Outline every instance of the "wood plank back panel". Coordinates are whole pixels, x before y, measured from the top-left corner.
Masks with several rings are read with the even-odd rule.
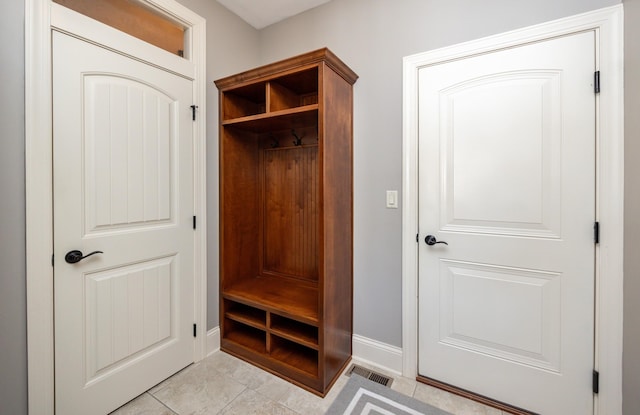
[[[263,272],[280,274],[292,277],[317,281],[318,277],[317,247],[318,225],[317,192],[318,194],[317,146],[264,149],[263,178],[264,187],[263,234]]]
[[[132,0],[54,0],[54,2],[122,31],[174,54],[179,54],[185,49],[184,42],[185,30],[182,26],[136,1]]]

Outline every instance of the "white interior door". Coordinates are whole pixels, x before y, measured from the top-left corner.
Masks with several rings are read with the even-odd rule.
[[[420,240],[419,259],[419,374],[541,414],[593,414],[592,376],[594,353],[594,327],[595,113],[594,74],[596,61],[594,32],[586,32],[422,68],[419,73],[419,217]],[[426,245],[425,237],[429,235],[449,244]]]
[[[192,124],[190,108],[192,101],[192,81],[114,52],[58,32],[53,33],[54,211],[55,283],[55,372],[56,414],[106,414],[192,362],[194,349],[193,324],[193,229]],[[86,254],[103,251],[76,263],[68,263],[64,256],[74,249]]]

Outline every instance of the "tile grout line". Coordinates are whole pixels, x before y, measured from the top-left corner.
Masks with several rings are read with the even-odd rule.
[[[173,415],[179,415],[178,412],[174,411],[173,409],[163,402],[158,398],[154,395],[148,392],[144,392],[148,394],[152,397],[152,398],[158,402],[163,406],[169,410]]]
[[[245,392],[251,389],[246,386],[247,385],[242,384],[242,386],[245,388],[239,392],[237,395],[224,406],[215,414],[222,414],[227,407],[228,407],[236,400]],[[229,378],[233,379],[232,377]],[[242,383],[237,382],[240,384]]]

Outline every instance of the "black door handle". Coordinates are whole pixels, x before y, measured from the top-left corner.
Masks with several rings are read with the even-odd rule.
[[[432,235],[427,235],[425,238],[425,243],[430,246],[437,244],[443,244],[448,245],[448,243],[444,241],[437,241],[436,237]]]
[[[100,251],[95,251],[88,254],[84,256],[82,252],[78,250],[73,250],[68,252],[65,256],[65,261],[70,264],[74,264],[79,262],[84,259],[95,254],[101,254],[104,252]]]

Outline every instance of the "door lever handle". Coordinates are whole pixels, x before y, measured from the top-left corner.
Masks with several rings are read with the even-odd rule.
[[[448,243],[444,241],[437,241],[436,237],[432,235],[427,235],[425,238],[425,243],[430,246],[432,246],[436,244],[443,244],[448,245]]]
[[[65,256],[65,261],[70,264],[75,264],[88,257],[97,254],[101,254],[104,252],[102,251],[94,251],[88,254],[83,256],[82,252],[78,250],[73,250],[68,252]]]

